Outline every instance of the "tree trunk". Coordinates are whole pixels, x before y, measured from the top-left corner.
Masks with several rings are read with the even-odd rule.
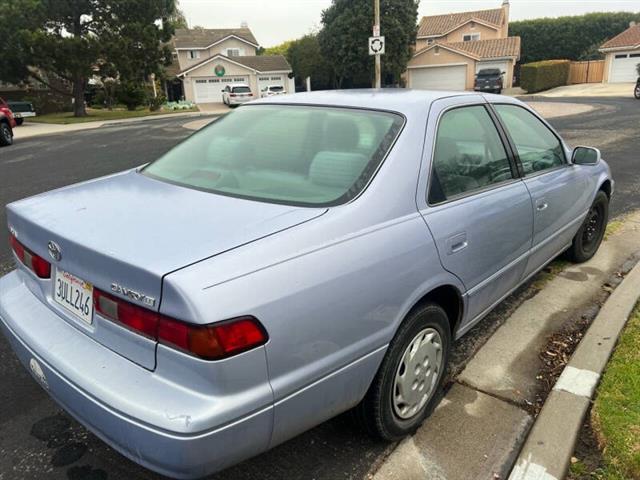
[[[84,78],[80,77],[75,77],[73,84],[74,114],[75,117],[83,117],[87,115],[84,98],[85,82]]]

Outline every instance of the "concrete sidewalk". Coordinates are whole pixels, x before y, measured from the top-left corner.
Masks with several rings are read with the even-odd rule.
[[[521,95],[524,97],[528,96],[557,98],[574,97],[627,97],[633,99],[633,96],[635,83],[591,83],[587,84],[580,84],[557,87],[546,91],[528,95]]]
[[[539,388],[537,376],[543,366],[538,355],[551,334],[561,329],[567,323],[593,308],[593,299],[602,294],[602,287],[630,257],[640,251],[640,211],[627,219],[620,231],[607,240],[593,259],[583,264],[570,266],[548,282],[538,294],[524,302],[496,332],[468,363],[440,404],[414,436],[404,441],[388,458],[374,476],[374,480],[444,479],[449,480],[490,479],[506,479],[525,440],[533,419],[531,413]]]
[[[212,111],[188,112],[152,115],[141,117],[123,119],[96,121],[63,125],[32,122],[27,121],[21,126],[17,127],[13,130],[14,134],[14,140],[19,140],[38,136],[71,132],[99,128],[106,125],[114,125],[126,123],[134,123],[155,120],[170,118],[193,118],[225,113],[221,110],[210,110]]]

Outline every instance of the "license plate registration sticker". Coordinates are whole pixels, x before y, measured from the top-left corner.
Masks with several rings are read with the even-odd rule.
[[[53,299],[61,306],[85,323],[91,325],[93,316],[93,285],[74,275],[56,268],[54,291]]]

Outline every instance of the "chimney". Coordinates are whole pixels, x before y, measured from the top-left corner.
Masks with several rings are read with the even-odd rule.
[[[248,22],[246,21],[242,21],[240,25],[241,28],[248,28]]]
[[[503,29],[503,37],[508,37],[509,31],[509,25],[510,5],[509,0],[503,0],[502,7],[501,7],[503,11],[503,22],[504,20]]]

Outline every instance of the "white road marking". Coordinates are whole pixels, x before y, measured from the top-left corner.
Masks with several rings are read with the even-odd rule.
[[[567,366],[560,376],[553,389],[557,391],[564,391],[582,397],[591,398],[599,381],[600,375],[590,370],[579,369],[571,366]]]

